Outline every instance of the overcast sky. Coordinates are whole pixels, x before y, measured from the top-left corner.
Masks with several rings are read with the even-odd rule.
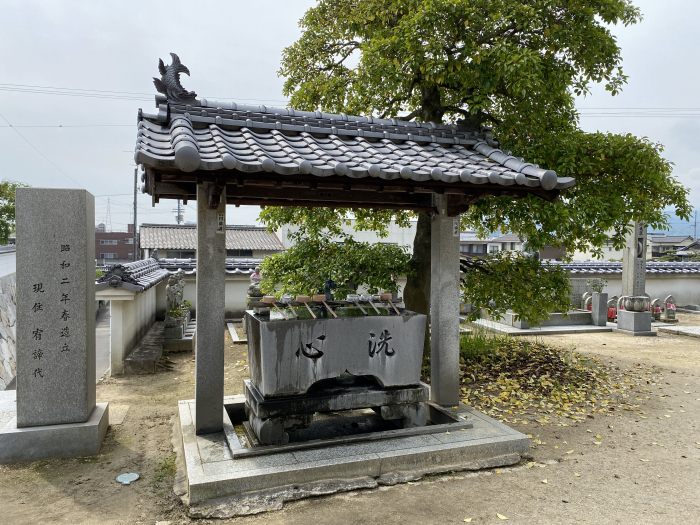
[[[183,85],[204,97],[283,106],[286,102],[281,92],[282,80],[276,76],[282,49],[299,37],[297,22],[313,0],[258,0],[254,2],[174,1],[62,1],[0,0],[0,154],[1,178],[21,181],[37,187],[81,187],[96,195],[96,222],[105,222],[110,214],[112,230],[124,230],[131,217],[133,183],[133,151],[138,107],[148,112],[154,111],[152,77],[157,75],[157,60],[174,50],[191,70],[192,78],[183,77]],[[628,28],[616,28],[629,81],[622,94],[614,98],[599,89],[580,103],[583,129],[635,133],[665,144],[667,158],[675,163],[675,175],[690,188],[693,205],[700,206],[700,103],[696,101],[700,76],[697,64],[697,21],[700,16],[700,3],[695,0],[636,0],[646,17],[642,23]],[[149,195],[139,196],[139,222],[174,222],[175,201],[165,201],[152,208]],[[254,207],[228,208],[228,223],[254,224],[258,210]],[[674,220],[675,233],[692,233],[692,226]],[[191,203],[185,209],[185,221],[195,221],[195,206]]]

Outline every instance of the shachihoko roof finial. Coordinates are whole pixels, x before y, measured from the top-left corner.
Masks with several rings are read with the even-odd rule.
[[[174,53],[170,53],[172,60],[170,65],[166,66],[161,58],[158,67],[161,75],[160,79],[154,77],[153,81],[157,91],[165,95],[168,100],[177,101],[195,100],[196,92],[184,89],[180,82],[180,73],[186,73],[189,77],[190,73],[188,68],[180,62],[178,55]]]

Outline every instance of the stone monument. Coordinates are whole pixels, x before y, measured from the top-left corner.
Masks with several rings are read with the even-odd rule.
[[[646,224],[639,222],[634,222],[627,238],[623,254],[622,294],[620,303],[625,307],[617,311],[617,330],[633,335],[657,335],[651,329],[651,313],[646,309],[649,304],[649,298],[645,294],[646,266],[646,253],[647,239]]]
[[[108,404],[96,404],[95,335],[94,196],[83,190],[19,188],[16,194],[17,258],[17,387],[15,404],[6,395],[0,404],[0,462],[28,460],[49,457],[90,455],[98,452],[108,424]]]
[[[646,224],[639,222],[634,222],[626,240],[626,245],[623,254],[622,296],[641,296],[645,293],[646,275],[646,255],[647,237]]]
[[[166,339],[181,339],[184,335],[186,325],[189,323],[189,310],[183,312],[184,289],[185,285],[184,278],[184,272],[180,269],[174,274],[170,276],[166,288],[166,303],[165,332],[164,334]]]

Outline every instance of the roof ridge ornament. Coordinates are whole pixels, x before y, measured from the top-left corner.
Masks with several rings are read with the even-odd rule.
[[[180,84],[180,74],[184,73],[190,77],[190,72],[188,68],[182,64],[177,54],[170,52],[172,61],[170,65],[166,66],[161,58],[159,62],[158,68],[161,75],[160,79],[154,77],[153,82],[158,92],[166,96],[168,101],[181,102],[193,101],[197,95],[194,91],[188,91]]]

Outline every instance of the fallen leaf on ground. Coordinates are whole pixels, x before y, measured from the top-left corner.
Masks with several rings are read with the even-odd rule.
[[[574,453],[574,450],[573,449],[565,452],[566,454],[570,454]]]
[[[466,518],[465,518],[462,520],[466,523],[468,523],[472,522],[472,518],[470,517]]]
[[[544,484],[548,484],[548,480],[546,479],[544,479],[540,481]]]
[[[499,513],[496,513],[497,517],[501,520],[507,520],[510,519],[506,516]]]

